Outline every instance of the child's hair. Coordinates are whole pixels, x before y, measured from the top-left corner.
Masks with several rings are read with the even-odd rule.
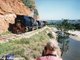
[[[57,49],[57,45],[55,41],[56,40],[50,40],[46,45],[44,48],[43,53],[42,51],[42,56],[44,56],[46,54],[47,50],[54,51]]]
[[[53,51],[57,48],[51,43],[49,41],[45,47],[45,50],[47,50],[47,49],[51,51]]]

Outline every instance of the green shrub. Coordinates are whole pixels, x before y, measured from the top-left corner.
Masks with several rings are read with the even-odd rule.
[[[33,0],[22,0],[24,4],[30,8],[34,8],[35,6],[35,1]]]
[[[39,56],[40,56],[44,46],[50,38],[47,34],[46,31],[48,30],[45,30],[41,32],[37,34],[36,34],[33,36],[29,38],[25,38],[17,39],[14,40],[14,39],[6,43],[2,44],[0,44],[0,55],[7,54],[8,53],[12,53],[16,55],[18,55],[28,60],[32,59],[30,58],[35,58]]]

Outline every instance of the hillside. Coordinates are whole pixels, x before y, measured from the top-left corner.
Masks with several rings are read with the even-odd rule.
[[[22,37],[24,38],[19,38],[13,39],[5,43],[0,44],[0,49],[1,47],[0,51],[0,54],[1,56],[11,53],[15,55],[15,57],[20,58],[22,58],[26,60],[30,60],[34,59],[39,56],[41,56],[42,51],[44,46],[49,40],[51,37],[47,34],[50,33],[52,30],[48,27],[44,27],[44,28],[37,30],[36,30],[30,33],[32,33],[32,35],[33,36],[27,37],[23,37],[24,35],[22,35]],[[26,35],[25,33],[25,36],[29,36],[30,34]],[[34,35],[34,33],[35,33],[35,34]],[[55,35],[54,34],[54,36],[55,36]]]
[[[15,21],[16,15],[23,15],[30,16],[30,15],[32,12],[29,7],[24,4],[22,0],[0,0],[0,33],[6,32],[8,29],[10,22],[12,25]]]
[[[14,13],[20,15],[29,15],[31,12],[29,8],[25,6],[21,0],[0,0],[0,13],[1,15],[10,13]]]

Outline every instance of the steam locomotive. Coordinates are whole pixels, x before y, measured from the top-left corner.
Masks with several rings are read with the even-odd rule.
[[[36,30],[36,29],[44,27],[46,25],[45,21],[40,21],[36,20],[33,18],[29,16],[19,15],[18,14],[15,20],[15,24],[13,24],[13,26],[11,28],[13,33],[19,34],[24,33],[30,31]]]

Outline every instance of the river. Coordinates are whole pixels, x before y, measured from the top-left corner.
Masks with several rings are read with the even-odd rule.
[[[70,37],[69,40],[70,41],[69,44],[69,48],[67,52],[63,54],[62,58],[64,59],[62,60],[80,60],[80,39],[76,40],[78,39],[75,39],[75,37]]]

